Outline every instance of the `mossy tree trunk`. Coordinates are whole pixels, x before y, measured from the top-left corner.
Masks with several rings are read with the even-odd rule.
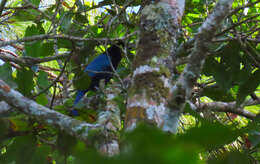
[[[139,122],[143,122],[154,125],[163,129],[163,130],[175,133],[177,129],[179,113],[179,109],[170,109],[168,103],[171,93],[171,88],[173,87],[174,81],[172,80],[174,76],[175,59],[174,55],[177,48],[177,41],[180,30],[180,24],[184,8],[185,1],[173,0],[161,0],[163,1],[150,2],[145,5],[141,13],[140,30],[140,38],[137,50],[137,55],[134,61],[134,71],[132,77],[132,82],[129,94],[126,117],[125,126],[128,130],[135,128]]]

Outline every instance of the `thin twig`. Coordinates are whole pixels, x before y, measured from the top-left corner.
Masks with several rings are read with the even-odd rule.
[[[2,0],[1,4],[0,5],[0,16],[1,16],[7,1],[8,0]]]
[[[51,16],[47,15],[46,13],[42,11],[37,7],[33,4],[27,0],[23,0],[29,5],[27,6],[31,6],[33,9],[37,10],[37,12],[41,13],[41,14],[50,20],[51,20]]]
[[[36,35],[29,37],[25,37],[21,39],[14,40],[2,42],[0,43],[0,47],[1,47],[17,43],[27,42],[39,40],[50,39],[66,39],[72,41],[97,41],[102,42],[109,41],[109,42],[125,40],[125,39],[130,37],[136,34],[138,32],[134,32],[132,33],[120,38],[85,38],[73,36],[67,35],[50,35],[46,34]]]
[[[216,34],[216,37],[220,36],[224,34],[232,29],[233,29],[238,26],[242,24],[252,20],[253,19],[258,17],[259,15],[260,17],[260,14],[256,14],[256,15],[250,17],[244,20],[234,24],[231,26],[227,28],[220,32],[221,33]]]
[[[46,93],[44,92],[48,91],[48,89],[52,87],[54,84],[55,86],[55,83],[59,81],[60,78],[64,72],[67,64],[71,58],[72,55],[70,55],[65,62],[63,67],[60,73],[56,79],[47,87],[41,91],[37,94],[32,97],[36,97],[43,93]]]
[[[240,10],[244,9],[248,7],[250,7],[258,3],[260,3],[260,0],[258,0],[255,2],[247,3],[246,5],[235,8],[228,16],[228,17],[231,16],[236,13]]]

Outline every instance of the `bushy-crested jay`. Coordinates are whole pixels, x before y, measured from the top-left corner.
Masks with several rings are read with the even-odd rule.
[[[76,94],[76,97],[73,106],[74,108],[77,103],[78,103],[88,90],[95,90],[99,85],[101,79],[104,79],[106,83],[111,79],[113,75],[111,74],[113,71],[112,65],[113,66],[115,70],[116,69],[122,57],[121,54],[121,50],[119,46],[117,45],[113,45],[109,48],[108,48],[106,52],[96,57],[92,62],[88,64],[84,70],[84,72],[86,72],[90,78],[91,79],[90,86],[85,90],[78,90]],[[71,112],[71,115],[75,116],[79,115],[78,114],[77,110],[73,109]]]

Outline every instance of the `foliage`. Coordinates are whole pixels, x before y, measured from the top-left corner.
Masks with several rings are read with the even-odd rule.
[[[155,128],[144,126],[140,126],[133,132],[121,134],[122,154],[109,158],[101,155],[81,141],[66,134],[54,128],[37,122],[33,119],[21,113],[12,112],[7,115],[0,116],[0,163],[6,164],[14,162],[18,164],[27,163],[38,164],[61,163],[73,164],[94,163],[177,163],[194,164],[207,163],[211,164],[224,163],[255,163],[260,160],[259,117],[252,119],[241,116],[237,113],[232,111],[223,113],[219,112],[195,112],[187,105],[186,112],[182,119],[182,128],[177,136],[165,133]],[[64,58],[35,64],[30,62],[24,63],[5,62],[0,67],[0,78],[13,88],[18,90],[25,96],[33,99],[38,103],[52,108],[64,114],[68,114],[75,95],[68,92],[74,89],[85,89],[89,84],[89,78],[82,70],[92,59],[106,49],[107,43],[100,43],[100,38],[117,38],[132,34],[138,30],[138,24],[140,17],[140,12],[132,12],[120,11],[128,1],[121,1],[103,0],[98,4],[76,0],[64,0],[59,9],[53,3],[37,0],[28,0],[34,7],[30,6],[26,1],[12,0],[7,3],[1,17],[1,37],[9,34],[10,38],[2,38],[8,40],[14,37],[10,34],[20,37],[31,37],[37,35],[48,35],[54,32],[61,35],[68,35],[90,40],[78,41],[63,38],[53,39],[44,38],[24,43],[22,49],[16,46],[6,47],[16,53],[17,58],[29,59],[33,58],[39,60],[58,55],[72,50],[71,61]],[[223,23],[223,27],[218,30],[215,40],[208,47],[210,53],[205,63],[194,93],[194,99],[203,103],[212,102],[234,102],[237,109],[243,109],[254,114],[259,114],[259,104],[250,104],[250,100],[256,100],[259,96],[260,72],[259,68],[260,58],[259,30],[260,26],[259,2],[247,8],[243,8],[227,18]],[[203,22],[214,7],[216,1],[210,0],[187,0],[185,14],[182,21],[182,34],[178,40],[180,44],[194,37]],[[119,77],[123,80],[127,80],[132,70],[131,64],[135,55],[136,47],[128,50],[118,68]],[[81,115],[78,119],[92,123],[96,121],[97,113],[92,109],[87,110],[79,109]],[[122,112],[120,116],[125,117],[125,94],[121,93],[115,100]],[[136,45],[137,35],[132,35],[126,39],[127,44]],[[133,0],[127,8],[140,7],[143,1]],[[234,0],[233,9],[245,5],[243,0]],[[88,96],[99,95],[102,99],[102,90],[96,93],[89,93]],[[187,56],[192,49],[187,49],[181,57]],[[177,70],[182,73],[184,65],[179,65]],[[62,73],[62,78],[55,80]],[[73,87],[68,83],[73,80]],[[253,4],[256,0],[252,0],[248,2]],[[61,72],[66,62],[66,68]],[[118,78],[112,80],[118,82]]]

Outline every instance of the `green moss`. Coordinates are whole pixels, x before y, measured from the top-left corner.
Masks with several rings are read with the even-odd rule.
[[[134,62],[134,68],[136,68],[142,65],[148,65],[152,66],[157,64],[159,63],[155,60],[159,61],[168,57],[171,52],[172,46],[175,43],[173,33],[168,29],[171,29],[173,24],[172,21],[172,16],[169,14],[168,9],[169,11],[169,6],[164,3],[160,3],[156,4],[152,4],[145,7],[142,12],[141,25],[141,34],[138,48],[138,52]]]
[[[165,38],[160,40],[158,35],[155,33],[151,34],[151,33],[146,32],[145,36],[142,36],[140,41],[139,43],[138,52],[134,61],[134,68],[136,68],[142,65],[148,65],[153,66],[158,65],[158,61],[159,61],[168,57],[170,53],[170,43],[168,43],[166,42],[170,40],[169,38]]]
[[[139,38],[141,38],[139,42],[138,53],[135,59],[134,64],[134,68],[136,68],[140,66],[141,65],[145,65],[150,63],[152,58],[155,56],[158,56],[160,48],[161,48],[160,44],[159,44],[155,41],[159,39],[155,33],[152,34],[148,32],[144,32],[143,34],[144,35]]]
[[[168,68],[167,68],[163,66],[160,67],[160,73],[159,71],[160,74],[165,76],[169,78],[171,75],[171,73]]]
[[[157,3],[156,5],[152,4],[145,7],[142,11],[143,18],[142,19],[149,21],[149,26],[146,27],[146,30],[151,30],[155,29],[157,30],[161,30],[165,32],[165,30],[169,29],[169,27],[172,23],[173,16],[168,12],[172,10],[170,6],[168,4],[164,3]]]
[[[110,121],[114,127],[117,127],[115,128],[119,129],[121,128],[121,124],[120,119],[116,114],[112,114],[110,117]]]
[[[116,131],[107,129],[106,131],[102,128],[94,128],[96,129],[92,129],[89,131],[88,142],[92,144],[95,143],[101,143],[107,140],[108,138],[108,140],[113,139],[118,139],[120,136],[120,131]],[[118,125],[114,125],[115,124],[116,124],[118,123],[113,122],[110,118],[110,122],[111,120],[113,125],[117,127],[118,129]]]
[[[83,127],[79,130],[77,131],[77,135],[79,135],[79,136],[83,134],[84,132],[85,134],[88,127],[85,126]]]
[[[162,97],[167,98],[169,94],[169,88],[164,87],[164,82],[159,78],[162,74],[158,72],[149,72],[147,73],[141,74],[136,76],[134,81],[135,81],[134,87],[132,89],[130,93],[130,97],[133,94],[140,93],[144,90],[145,90],[148,97],[147,98],[155,100],[159,103],[161,98]]]
[[[92,129],[89,131],[88,142],[93,144],[94,143],[99,143],[99,141],[103,141],[105,139],[104,130],[105,129],[100,128],[100,129],[98,128],[94,128],[96,129]]]
[[[146,112],[146,109],[141,107],[130,107],[132,108],[128,108],[126,115],[126,123],[130,121],[129,120],[133,119],[137,119],[140,120],[138,121],[143,120],[147,118]]]

